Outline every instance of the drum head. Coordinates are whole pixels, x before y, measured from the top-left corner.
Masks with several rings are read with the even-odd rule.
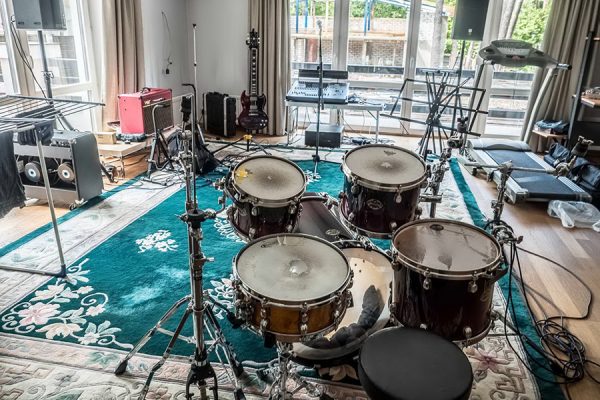
[[[300,234],[282,234],[266,236],[251,243],[241,251],[236,260],[235,265],[237,275],[243,284],[257,295],[276,302],[289,303],[295,303],[329,298],[345,286],[349,279],[350,271],[348,262],[340,250],[333,245],[321,239]]]
[[[391,293],[390,284],[393,278],[393,271],[390,259],[381,252],[374,250],[367,250],[358,247],[341,249],[348,260],[353,273],[353,285],[350,290],[353,300],[352,306],[348,308],[337,330],[322,338],[303,344],[294,344],[294,352],[299,362],[308,365],[312,365],[316,363],[320,365],[335,365],[347,362],[346,357],[357,352],[365,339],[372,333],[383,328],[388,323],[390,315],[388,304]]]
[[[290,161],[278,157],[270,156],[259,156],[250,158],[238,164],[233,171],[233,180],[235,184],[243,193],[258,199],[274,201],[291,199],[300,195],[304,192],[306,181],[305,175],[300,168]]]
[[[425,177],[426,171],[426,167],[418,155],[407,150],[398,147],[387,145],[369,145],[359,147],[349,152],[345,157],[344,163],[347,169],[352,174],[363,180],[389,186],[402,185],[410,185],[422,181]]]
[[[425,268],[438,273],[452,275],[463,275],[485,270],[499,262],[501,254],[500,246],[494,238],[486,232],[476,227],[456,221],[437,219],[431,219],[414,222],[403,226],[395,234],[393,240],[393,246],[402,262],[418,269]]]

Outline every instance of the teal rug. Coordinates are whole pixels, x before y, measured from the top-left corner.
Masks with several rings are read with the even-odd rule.
[[[171,305],[189,292],[188,254],[186,225],[177,218],[184,208],[185,191],[179,190],[171,196],[90,251],[70,266],[68,279],[52,279],[0,314],[0,332],[18,334],[45,339],[128,351]],[[230,285],[232,259],[244,245],[236,236],[223,213],[214,221],[203,224],[204,235],[203,248],[207,256],[215,259],[205,267],[205,288],[225,305],[232,305],[233,295]],[[262,340],[249,331],[232,328],[221,311],[218,316],[227,337],[233,344],[241,361],[267,362],[275,356],[274,350],[264,348]],[[319,165],[318,174],[313,174],[313,161],[299,161],[299,165],[306,173],[309,180],[307,191],[324,192],[336,196],[342,188],[343,181],[339,164],[324,162]],[[451,170],[474,222],[481,227],[485,219],[463,177],[457,162],[452,159]],[[219,193],[202,179],[199,183],[199,199],[201,207],[217,209]],[[494,370],[488,352],[474,355],[482,374],[498,373],[502,376],[511,376],[514,372]],[[143,349],[144,353],[160,355],[168,343],[167,336],[157,334]],[[543,399],[561,399],[562,395],[557,385],[538,381]],[[521,326],[533,329],[520,298],[518,298],[519,322]],[[41,232],[36,231],[24,239],[0,249],[0,253],[8,253]],[[188,356],[193,348],[180,341],[173,352]],[[166,328],[173,329],[181,313],[173,318]],[[505,294],[509,283],[504,279],[499,282]],[[215,173],[206,178],[213,181],[223,175]],[[378,245],[387,249],[389,242],[378,241]],[[189,324],[184,334],[191,335]],[[65,218],[74,218],[70,212]],[[495,396],[489,391],[490,398]]]

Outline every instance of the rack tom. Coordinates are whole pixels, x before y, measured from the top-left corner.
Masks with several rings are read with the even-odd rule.
[[[482,229],[462,222],[438,219],[416,221],[405,225],[395,232],[392,242],[392,253],[394,265],[393,291],[391,312],[403,326],[425,328],[450,340],[467,344],[475,343],[487,335],[492,323],[492,300],[495,282],[506,273],[503,263],[501,248],[495,238]]]
[[[270,334],[279,342],[290,343],[306,341],[336,329],[342,319],[351,300],[350,288],[352,284],[352,273],[347,260],[343,253],[337,247],[322,239],[301,234],[282,234],[267,236],[256,240],[245,246],[234,260],[235,309],[237,317],[244,321],[246,326],[264,336]]]
[[[348,152],[344,157],[342,165],[342,170],[345,176],[344,190],[341,194],[340,209],[342,215],[346,222],[357,230],[360,234],[377,238],[389,238],[396,229],[404,224],[413,220],[417,209],[421,186],[427,177],[426,165],[417,154],[405,149],[390,145],[374,144],[358,147]]]
[[[292,232],[297,222],[299,214],[299,202],[304,192],[307,181],[304,173],[295,163],[279,157],[263,155],[251,157],[239,163],[226,178],[225,188],[226,194],[232,199],[233,205],[227,209],[228,219],[238,235],[244,239],[249,240],[276,233]]]

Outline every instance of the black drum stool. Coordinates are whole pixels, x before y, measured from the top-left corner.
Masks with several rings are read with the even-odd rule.
[[[364,342],[359,359],[359,378],[364,389],[372,400],[457,400],[468,399],[471,391],[473,376],[471,365],[463,351],[453,343],[433,333],[420,329],[392,327],[382,330],[372,335]]]

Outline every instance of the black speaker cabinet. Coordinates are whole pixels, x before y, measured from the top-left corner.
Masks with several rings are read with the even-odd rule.
[[[204,115],[205,131],[210,134],[223,136],[226,137],[235,135],[236,131],[236,102],[235,98],[230,97],[226,94],[215,92],[209,92],[204,94]]]
[[[489,3],[489,0],[458,0],[456,5],[454,27],[452,35],[452,39],[458,40],[477,41],[481,41],[483,37]]]
[[[53,198],[55,202],[71,205],[77,205],[101,194],[103,189],[102,175],[96,140],[93,133],[85,132],[55,131],[50,145],[43,146],[43,150]],[[25,193],[28,198],[47,200],[39,156],[38,149],[35,145],[21,145],[14,142],[14,151],[22,182],[25,188]]]
[[[67,30],[64,9],[63,0],[13,0],[13,6],[17,29],[36,30]]]

